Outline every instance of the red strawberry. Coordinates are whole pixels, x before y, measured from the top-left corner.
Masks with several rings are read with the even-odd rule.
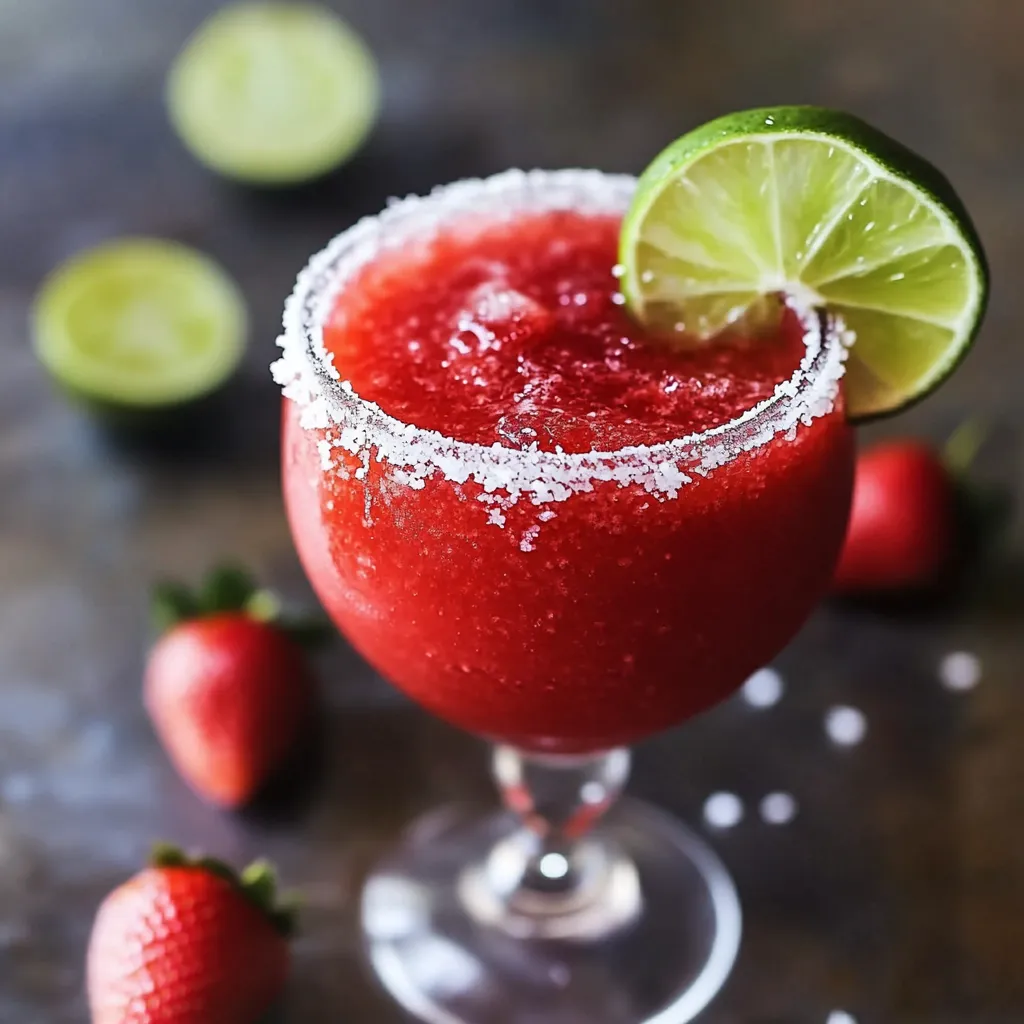
[[[833,588],[838,593],[876,592],[924,588],[936,582],[952,558],[955,536],[955,483],[940,456],[926,444],[912,439],[883,443],[861,454],[857,463],[851,516],[844,548],[834,577]]]
[[[232,571],[234,581],[216,601],[209,597],[217,580],[228,580],[226,573],[216,575],[206,584],[206,598],[195,601],[179,588],[164,588],[159,596],[164,617],[178,620],[152,649],[145,674],[144,701],[156,730],[177,770],[199,794],[221,806],[236,807],[248,801],[289,754],[311,711],[313,683],[304,652],[280,625],[253,617],[252,610],[214,610],[239,600],[250,609],[267,598],[249,587],[237,586],[244,579]]]
[[[281,995],[289,969],[288,937],[293,926],[293,911],[274,907],[274,871],[265,863],[255,863],[238,877],[227,866],[211,860],[189,860],[176,849],[165,847],[155,853],[152,865],[112,892],[101,905],[94,923],[87,956],[87,985],[92,1024],[256,1024]]]

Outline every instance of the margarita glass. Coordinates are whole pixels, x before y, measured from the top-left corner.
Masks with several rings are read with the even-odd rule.
[[[769,338],[680,353],[651,340],[625,316],[612,274],[618,225],[636,186],[632,177],[566,171],[509,173],[400,202],[335,239],[305,270],[287,307],[277,379],[285,386],[284,489],[294,537],[306,571],[330,615],[373,665],[427,709],[496,743],[493,768],[507,811],[481,820],[446,810],[423,821],[366,885],[362,916],[371,959],[387,987],[414,1015],[436,1022],[689,1021],[724,983],[738,949],[741,916],[732,883],[716,856],[692,833],[648,807],[617,798],[629,774],[627,744],[679,723],[724,698],[789,642],[827,586],[842,539],[849,505],[854,450],[839,391],[845,353],[842,331],[817,310],[786,309]]]

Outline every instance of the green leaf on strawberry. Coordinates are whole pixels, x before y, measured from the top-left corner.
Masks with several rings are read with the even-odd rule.
[[[182,622],[199,616],[202,612],[200,605],[194,594],[183,584],[173,581],[162,581],[154,586],[151,601],[151,615],[156,632],[163,633]]]
[[[206,614],[243,610],[257,588],[253,577],[242,567],[230,563],[214,568],[205,576],[198,595],[200,606]]]
[[[191,868],[208,872],[224,879],[234,885],[241,894],[267,917],[279,933],[289,938],[295,934],[300,901],[297,894],[291,893],[283,896],[279,894],[276,868],[270,861],[262,858],[255,861],[239,872],[226,862],[207,855],[190,855],[177,845],[165,842],[158,842],[153,845],[149,860],[150,866],[156,868]]]
[[[973,471],[975,462],[990,434],[990,425],[978,417],[963,422],[948,439],[942,451],[943,461],[952,479],[954,507],[962,558],[967,565],[974,565],[987,558],[1005,536],[1011,522],[1014,510],[1013,496],[1005,486],[983,481]]]
[[[279,597],[272,591],[258,585],[251,573],[235,563],[226,563],[209,570],[195,591],[179,581],[166,580],[158,582],[153,588],[151,602],[151,617],[157,632],[162,634],[185,622],[224,613],[238,612],[279,629],[301,646],[312,648],[321,645],[337,635],[330,622],[321,614],[286,612]]]

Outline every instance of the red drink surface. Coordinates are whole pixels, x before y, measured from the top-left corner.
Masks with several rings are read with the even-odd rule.
[[[542,449],[582,452],[669,441],[725,423],[770,396],[778,383],[792,375],[804,354],[803,335],[793,314],[776,338],[738,339],[689,351],[675,350],[652,338],[625,312],[613,273],[621,220],[556,211],[486,228],[471,236],[455,234],[369,266],[352,283],[325,329],[325,345],[356,392],[401,420],[465,441],[521,447],[536,441]]]
[[[424,706],[464,728],[528,749],[567,752],[606,750],[678,723],[724,698],[787,643],[826,588],[844,535],[852,478],[852,440],[839,403],[836,409],[696,477],[673,497],[606,480],[538,505],[527,496],[495,506],[475,481],[456,482],[436,470],[415,488],[385,460],[363,460],[335,447],[326,471],[317,447],[325,432],[303,429],[290,402],[286,410],[284,481],[289,514],[300,556],[324,605],[353,643],[382,673]],[[462,221],[432,240],[381,255],[346,283],[324,333],[339,373],[358,393],[406,423],[484,445],[582,452],[666,441],[726,423],[767,397],[796,369],[805,350],[798,321],[788,314],[776,335],[680,352],[647,337],[616,302],[613,269],[619,224],[616,218],[559,212],[489,223]]]

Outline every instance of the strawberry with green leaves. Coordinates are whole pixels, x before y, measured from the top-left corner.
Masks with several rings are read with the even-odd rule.
[[[282,618],[278,603],[268,592],[257,589],[248,575],[235,567],[212,571],[197,594],[178,584],[163,584],[155,590],[154,615],[165,631],[150,653],[145,674],[144,701],[154,727],[177,770],[199,795],[222,807],[239,807],[252,799],[292,750],[311,712],[315,685],[301,643],[311,639],[320,628]]]
[[[222,862],[207,858],[190,859],[175,847],[163,846],[156,848],[151,865],[112,892],[101,905],[94,922],[87,955],[87,985],[92,1024],[258,1024],[282,994],[289,970],[288,938],[294,927],[294,907],[277,903],[274,870],[265,862],[256,862],[239,875]]]

